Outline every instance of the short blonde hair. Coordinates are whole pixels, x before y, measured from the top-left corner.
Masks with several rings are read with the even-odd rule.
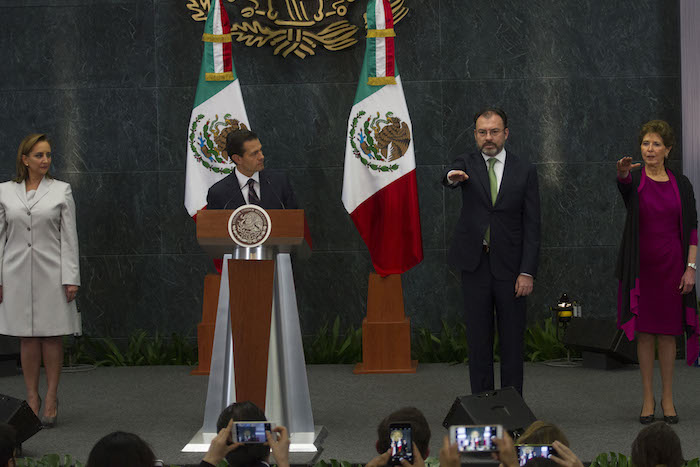
[[[541,420],[537,420],[530,425],[517,440],[517,444],[551,444],[555,441],[559,441],[566,446],[569,447],[569,440],[557,425]]]
[[[20,144],[18,150],[16,164],[16,177],[12,180],[18,183],[25,181],[28,177],[28,170],[23,161],[23,155],[28,155],[32,148],[39,142],[46,142],[50,144],[49,138],[46,134],[32,133],[25,137]],[[46,176],[51,177],[47,172]]]

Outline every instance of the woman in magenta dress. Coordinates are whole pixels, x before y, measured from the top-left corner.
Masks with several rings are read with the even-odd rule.
[[[686,177],[667,168],[665,163],[674,143],[673,130],[665,121],[655,120],[647,123],[642,127],[639,137],[644,168],[634,171],[642,165],[632,162],[632,157],[624,157],[617,162],[617,183],[627,209],[626,222],[617,267],[617,277],[620,281],[618,297],[618,327],[624,330],[630,340],[636,339],[643,389],[643,403],[639,421],[644,425],[653,422],[656,405],[652,382],[656,343],[658,351],[662,383],[661,407],[666,423],[678,423],[678,415],[674,405],[672,388],[674,364],[676,356],[676,336],[687,334],[687,363],[692,364],[698,357],[698,326],[695,287],[697,240],[697,216],[692,185]]]

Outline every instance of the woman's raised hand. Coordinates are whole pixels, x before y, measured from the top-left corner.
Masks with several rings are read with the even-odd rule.
[[[617,172],[619,178],[626,178],[630,171],[637,168],[641,167],[641,163],[632,163],[632,157],[626,156],[617,161]]]

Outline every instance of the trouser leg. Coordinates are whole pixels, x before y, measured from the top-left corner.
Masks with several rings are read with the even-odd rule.
[[[515,280],[510,281],[494,281],[494,297],[499,338],[501,362],[500,372],[501,376],[501,387],[514,387],[522,395],[523,377],[523,357],[524,335],[526,324],[526,297],[515,298]]]
[[[472,395],[494,389],[493,361],[493,341],[494,325],[493,302],[491,290],[491,276],[488,255],[484,253],[478,268],[472,272],[462,272],[462,279],[467,340],[469,353],[469,372]]]

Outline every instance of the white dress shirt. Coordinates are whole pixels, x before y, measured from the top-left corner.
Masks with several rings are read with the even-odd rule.
[[[248,199],[249,191],[248,180],[253,179],[255,182],[253,186],[256,193],[259,199],[261,199],[260,195],[260,191],[259,172],[255,172],[252,177],[248,177],[243,174],[239,171],[235,169],[236,176],[245,202],[249,204],[249,197]]]
[[[492,157],[498,161],[494,165],[494,170],[496,177],[498,190],[500,187],[503,176],[506,154],[505,147],[495,156]],[[491,156],[488,156],[482,153],[482,156],[487,166],[487,173],[488,171],[488,160],[492,158]]]
[[[497,185],[500,191],[501,180],[502,181],[506,157],[506,151],[504,147],[496,156],[493,156],[497,161],[494,165],[494,170],[496,177],[497,181]],[[456,181],[451,181],[449,177],[458,171],[454,170],[450,170],[447,175],[449,184],[453,185],[457,183]],[[488,161],[492,156],[488,156],[482,153],[482,156],[487,167],[487,173],[488,171]]]

